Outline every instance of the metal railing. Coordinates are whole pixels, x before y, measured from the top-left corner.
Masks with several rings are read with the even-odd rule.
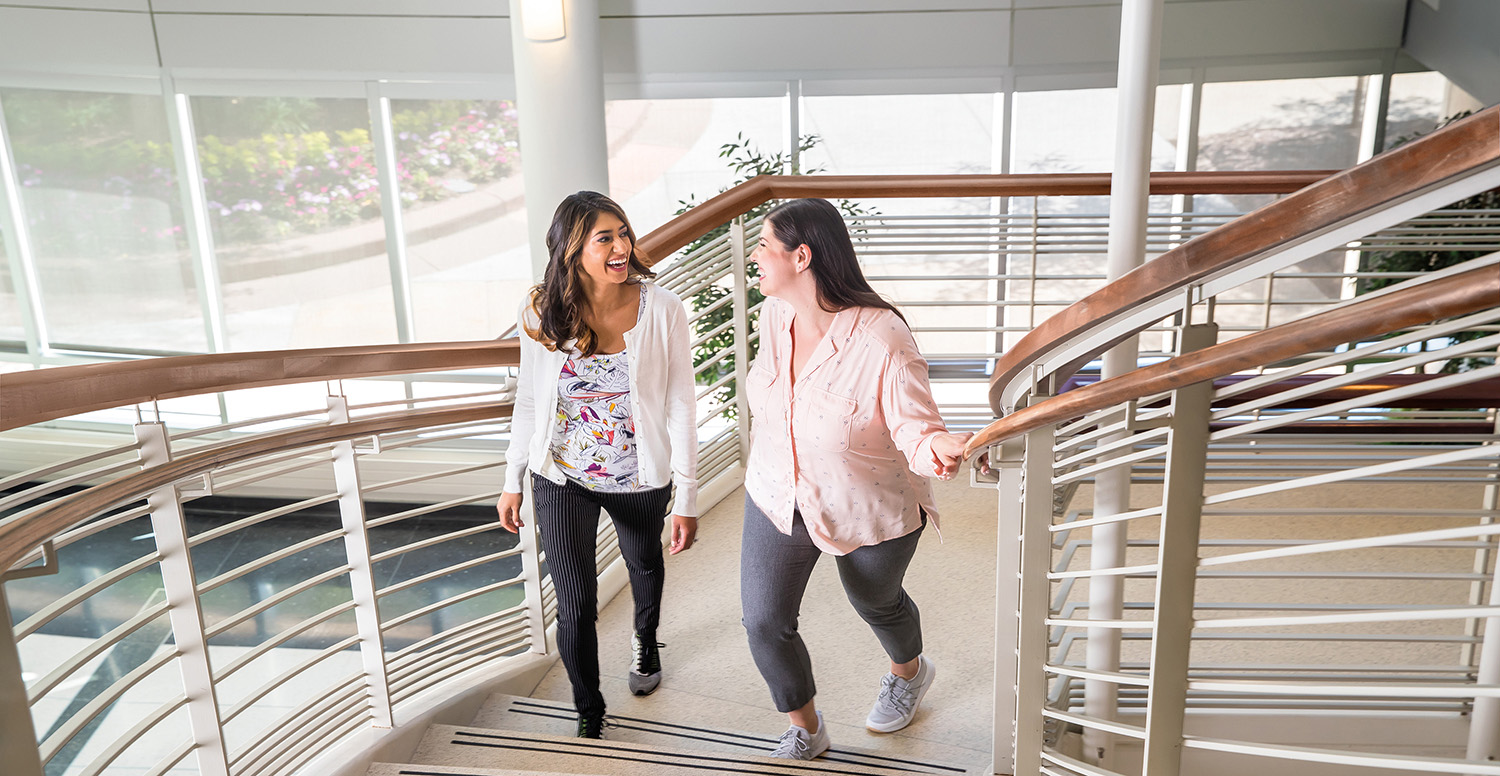
[[[267,388],[230,392],[231,377],[153,393],[153,364],[110,365],[143,381],[140,390],[72,371],[64,383],[6,375],[7,428],[27,405],[48,429],[96,431],[122,416],[139,416],[128,442],[7,477],[0,486],[0,551],[13,639],[0,639],[0,709],[26,709],[37,746],[8,735],[2,759],[17,773],[104,773],[128,763],[145,773],[290,774],[364,730],[399,723],[403,714],[528,654],[544,652],[556,602],[532,531],[512,540],[491,519],[508,429],[504,372],[443,373],[483,361],[477,349],[457,342],[445,349],[402,346],[319,368],[321,352],[197,357],[222,366],[242,357]],[[782,179],[758,182],[701,207],[643,242],[657,256],[725,226],[660,266],[657,282],[683,297],[691,308],[699,376],[700,480],[722,494],[737,484],[748,443],[748,412],[738,385],[755,347],[755,277],[744,261],[762,226],[753,208],[773,196],[942,196],[960,216],[877,215],[850,220],[868,277],[906,312],[930,361],[945,415],[955,427],[978,427],[993,417],[985,395],[990,374],[1019,336],[1104,283],[1097,200],[1077,200],[1107,192],[1107,176],[952,176],[955,180]],[[1243,333],[1348,300],[1357,265],[1349,252],[1418,237],[1500,247],[1495,214],[1468,220],[1458,236],[1442,213],[1421,213],[1374,229],[1358,246],[1339,241],[1310,254],[1315,265],[1275,267],[1221,294],[1214,315]],[[1152,251],[1173,251],[1231,215],[1193,212],[1192,195],[1291,192],[1315,175],[1163,176],[1162,181],[1188,207],[1152,217]],[[1052,632],[1058,651],[1051,709],[1067,715],[1076,692],[1063,644],[1077,645],[1077,602],[1064,593],[1055,613],[1021,621]],[[1058,554],[1037,577],[1060,590],[1087,552],[1088,508],[1067,508]],[[1099,444],[1077,423],[1058,437],[1074,461],[1057,470],[1046,504],[1086,480]],[[1214,460],[1267,473],[1309,461],[1260,457],[1288,437],[1259,432]],[[1162,476],[1154,437],[1129,450],[1143,484]],[[1160,334],[1159,358],[1180,350],[1186,333],[1153,320],[1143,328]],[[618,558],[607,522],[600,535],[600,570]],[[1130,417],[1142,428],[1167,422],[1143,401]],[[1462,479],[1478,476],[1467,459],[1432,469]],[[68,407],[111,414],[86,424],[70,418]],[[1471,569],[1443,582],[1479,585],[1484,572]],[[233,517],[200,508],[237,499]],[[282,397],[295,387],[304,398],[291,405]],[[1252,422],[1277,416],[1258,407]],[[86,404],[113,389],[115,400]],[[1195,316],[1211,303],[1194,297]]]
[[[1294,320],[1276,325],[1273,302],[1260,329],[1226,344],[1227,295],[1276,286],[1286,268],[1319,253],[1401,247],[1425,224],[1435,244],[1495,251],[1492,239],[1443,205],[1499,185],[1493,109],[1456,131],[1490,138],[1477,146],[1439,136],[1434,146],[1486,150],[1409,188],[1371,193],[1359,207],[1333,211],[1314,186],[1250,217],[1268,234],[1237,244],[1238,258],[1206,270],[1217,258],[1187,244],[1159,260],[1180,269],[1176,279],[1149,266],[1078,302],[1063,325],[1029,335],[998,369],[989,397],[1007,415],[980,432],[970,447],[989,448],[999,470],[1001,648],[1014,642],[1017,658],[997,661],[996,772],[1063,774],[1295,773],[1500,773],[1500,598],[1494,577],[1500,505],[1500,252],[1366,294],[1288,304]],[[1078,366],[1128,335],[1158,328],[1164,314],[1175,353],[1143,353],[1141,367],[1109,381],[1069,380]],[[1378,159],[1327,183],[1336,190],[1410,163],[1403,158]],[[1311,233],[1276,229],[1322,207],[1328,215]]]

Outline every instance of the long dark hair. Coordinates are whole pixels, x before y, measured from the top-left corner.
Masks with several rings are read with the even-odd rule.
[[[530,307],[539,323],[534,329],[527,321],[522,322],[527,334],[553,352],[570,340],[575,340],[574,347],[584,355],[594,355],[598,346],[598,334],[585,322],[583,314],[588,304],[580,259],[586,243],[602,212],[613,215],[625,225],[631,249],[628,265],[628,283],[637,284],[644,278],[654,277],[645,254],[638,246],[635,233],[621,207],[609,197],[594,191],[580,191],[566,197],[556,209],[546,237],[549,259],[542,282],[531,290]]]
[[[837,208],[825,199],[799,199],[786,202],[772,209],[764,218],[770,232],[786,251],[794,251],[799,245],[807,245],[811,252],[810,269],[813,273],[818,304],[826,312],[836,312],[853,307],[869,307],[889,310],[906,321],[899,310],[871,287],[860,268],[848,230]]]

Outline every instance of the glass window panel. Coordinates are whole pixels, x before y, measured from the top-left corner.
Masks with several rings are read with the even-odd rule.
[[[1356,162],[1364,102],[1359,76],[1286,80],[1209,83],[1203,86],[1198,163],[1200,170],[1345,169]]]
[[[996,95],[990,93],[962,94],[842,96],[808,97],[803,99],[802,132],[819,136],[821,142],[803,155],[804,168],[821,167],[823,173],[841,175],[990,173],[998,167],[994,146]]]
[[[206,345],[201,308],[186,239],[163,99],[153,96],[10,89],[0,91],[21,187],[21,197],[38,275],[42,306],[53,346],[154,351],[203,351]]]
[[[1012,129],[1012,173],[1071,173],[1112,172],[1114,159],[1117,96],[1114,88],[1017,92],[1014,97],[1015,118]],[[1158,88],[1155,100],[1154,130],[1151,151],[1151,170],[1177,170],[1176,158],[1182,85],[1167,85]]]
[[[400,100],[392,101],[392,120],[417,339],[431,341],[467,340],[497,337],[515,323],[515,313],[527,289],[533,284],[526,226],[526,214],[515,108],[510,101]]]
[[[672,219],[685,200],[706,201],[739,178],[726,159],[719,156],[721,147],[742,137],[767,157],[785,150],[783,115],[786,97],[647,100],[613,100],[606,104],[611,196],[623,206],[638,233],[644,235]],[[548,218],[554,205],[546,207]]]
[[[802,131],[817,136],[820,142],[802,156],[803,170],[836,175],[987,174],[999,170],[999,156],[995,144],[996,113],[1004,103],[993,93],[968,94],[876,95],[808,97],[803,99]],[[873,199],[860,204],[881,212],[907,214],[988,213],[992,203],[987,199]]]
[[[1448,107],[1450,82],[1438,72],[1396,73],[1392,79],[1387,117],[1386,148],[1390,148],[1402,141],[1433,131],[1442,120],[1457,112]]]
[[[0,227],[0,341],[13,342],[21,342],[25,340],[24,328],[19,301],[15,288],[17,284],[12,275],[3,227]]]
[[[346,99],[196,97],[191,101],[209,216],[221,279],[228,345],[235,351],[370,344],[395,341],[396,325],[378,183],[366,100]]]

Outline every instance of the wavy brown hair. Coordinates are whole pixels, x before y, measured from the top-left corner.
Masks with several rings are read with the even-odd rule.
[[[549,259],[542,282],[530,291],[530,308],[539,323],[534,329],[527,320],[521,321],[526,333],[549,350],[554,351],[572,341],[573,347],[585,355],[592,355],[597,351],[599,336],[585,321],[583,314],[588,306],[580,258],[601,213],[613,215],[623,223],[631,245],[627,283],[638,284],[642,279],[654,277],[645,254],[638,246],[635,233],[621,207],[609,197],[594,191],[580,191],[565,198],[556,209],[546,237]]]
[[[854,307],[869,307],[889,310],[905,321],[904,317],[894,305],[876,292],[862,273],[847,226],[837,208],[827,200],[811,198],[788,201],[772,209],[763,220],[772,235],[789,253],[801,245],[807,245],[811,252],[810,270],[813,274],[818,305],[826,312],[835,312]]]

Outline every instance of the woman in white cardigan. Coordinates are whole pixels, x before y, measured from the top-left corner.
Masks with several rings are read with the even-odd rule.
[[[677,495],[671,513],[671,553],[691,548],[696,531],[696,411],[687,316],[680,298],[648,281],[652,276],[622,208],[601,193],[582,191],[563,199],[546,234],[550,259],[542,282],[521,308],[521,367],[513,412],[505,491],[497,506],[502,526],[513,533],[519,528],[524,472],[531,471],[536,521],[558,597],[558,647],[572,685],[580,737],[599,738],[606,706],[600,690],[597,633],[596,531],[601,507],[610,514],[628,570],[635,606],[634,654],[627,682],[634,695],[649,695],[660,682],[661,668],[657,636],[664,572],[661,537],[674,483]]]

